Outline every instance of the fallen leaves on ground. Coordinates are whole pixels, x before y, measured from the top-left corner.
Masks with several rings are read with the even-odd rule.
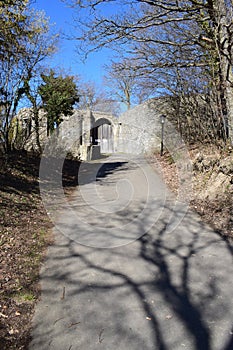
[[[51,225],[42,204],[39,193],[38,176],[38,172],[40,159],[35,157],[19,153],[15,153],[10,156],[7,164],[4,164],[4,159],[1,159],[2,166],[0,172],[0,341],[2,350],[20,349],[26,349],[28,344],[31,319],[33,312],[35,302],[39,294],[38,275],[39,277],[39,268],[44,255],[45,249],[49,243],[50,238],[49,231]]]

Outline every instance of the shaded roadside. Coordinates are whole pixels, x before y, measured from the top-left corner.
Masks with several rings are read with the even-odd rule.
[[[5,159],[0,157],[0,275],[0,339],[1,349],[14,350],[12,349],[22,350],[27,348],[30,337],[31,320],[34,310],[35,304],[40,294],[39,275],[39,270],[44,258],[47,247],[52,243],[53,239],[51,230],[53,226],[50,221],[44,208],[40,197],[38,176],[39,174],[40,158],[23,152],[15,152],[9,155],[8,164],[5,164]],[[64,164],[63,177],[63,184],[65,189],[75,185],[75,175],[80,163],[73,161],[67,159]]]

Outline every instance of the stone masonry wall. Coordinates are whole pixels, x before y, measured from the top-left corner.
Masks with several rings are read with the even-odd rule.
[[[116,152],[131,153],[135,154],[148,153],[160,147],[161,141],[161,129],[160,116],[164,111],[164,103],[158,100],[150,101],[135,107],[125,112],[118,118],[109,114],[87,110],[75,110],[72,116],[64,117],[59,129],[54,131],[57,144],[64,148],[73,155],[84,160],[90,159],[93,146],[96,147],[95,152],[97,152],[97,147],[92,139],[92,129],[97,128],[104,124],[109,125],[109,134],[111,138],[108,143],[111,144],[111,151]],[[17,117],[18,121],[22,128],[26,129],[30,125],[29,134],[25,140],[24,149],[29,150],[36,150],[34,123],[31,109],[25,108],[18,113]],[[47,143],[46,127],[46,118],[45,114],[41,109],[40,114],[40,139],[42,147]],[[31,125],[29,122],[31,119]]]

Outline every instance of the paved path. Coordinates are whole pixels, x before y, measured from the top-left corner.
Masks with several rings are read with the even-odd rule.
[[[124,159],[114,157],[107,159],[102,167],[100,161],[89,164],[80,169],[80,186],[74,194],[68,206],[60,213],[55,231],[55,244],[49,248],[48,256],[41,275],[42,297],[36,308],[30,350],[92,350],[96,349],[111,350],[180,350],[184,349],[197,350],[233,350],[232,325],[233,317],[233,280],[232,247],[211,230],[194,214],[186,211],[184,205],[179,205],[169,196],[163,183],[147,164],[139,159],[128,162]],[[97,178],[93,175],[100,168]]]

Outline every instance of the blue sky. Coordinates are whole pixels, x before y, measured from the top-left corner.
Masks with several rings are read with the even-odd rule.
[[[75,49],[75,41],[67,40],[61,38],[59,45],[59,50],[48,62],[49,66],[56,68],[62,68],[69,74],[80,75],[84,81],[94,81],[97,85],[101,85],[104,72],[103,65],[109,62],[110,51],[106,50],[99,52],[90,54],[85,63],[82,62]],[[36,0],[33,6],[34,8],[45,11],[47,17],[50,17],[50,21],[54,26],[55,31],[75,34],[74,33],[73,23],[74,9],[68,8],[67,5],[59,0]]]

